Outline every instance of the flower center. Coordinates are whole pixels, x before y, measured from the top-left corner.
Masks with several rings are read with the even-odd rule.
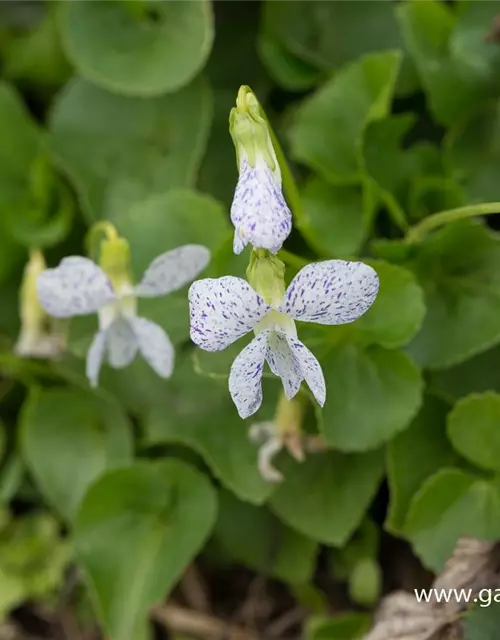
[[[98,312],[99,326],[100,330],[105,330],[116,320],[120,317],[130,318],[131,317],[135,317],[137,313],[137,301],[134,295],[132,286],[128,284],[124,284],[116,292],[118,296],[118,299],[102,307]]]
[[[254,332],[256,336],[264,331],[269,330],[279,331],[297,338],[297,332],[294,320],[285,314],[275,310],[271,310],[255,327]]]

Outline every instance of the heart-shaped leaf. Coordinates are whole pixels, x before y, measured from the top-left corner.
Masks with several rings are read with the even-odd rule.
[[[84,569],[97,605],[97,609],[108,636],[114,640],[144,640],[147,636],[147,621],[149,608],[166,597],[186,567],[203,545],[211,531],[216,517],[216,494],[205,477],[184,463],[176,460],[167,460],[160,462],[140,462],[127,468],[107,472],[91,486],[84,499],[75,520],[74,539],[77,555]]]

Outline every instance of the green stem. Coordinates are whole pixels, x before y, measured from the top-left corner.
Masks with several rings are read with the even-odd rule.
[[[479,216],[500,213],[500,202],[494,202],[490,203],[483,203],[465,206],[440,212],[432,215],[426,218],[410,229],[406,236],[407,243],[416,243],[421,242],[430,231],[447,224],[463,219]]]

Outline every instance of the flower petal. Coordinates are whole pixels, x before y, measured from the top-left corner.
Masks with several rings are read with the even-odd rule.
[[[283,196],[280,183],[276,179],[263,158],[258,156],[254,168],[249,164],[247,159],[243,158],[231,208],[231,220],[235,227],[235,237],[233,247],[235,253],[240,253],[248,243],[256,247],[266,249],[274,253],[278,251],[290,233],[292,226],[292,216]]]
[[[190,318],[190,333],[192,341],[201,348],[212,352],[222,350],[255,327],[258,322],[267,314],[270,308],[245,280],[230,276],[226,276],[215,279],[205,279],[197,281],[191,285],[189,292]]]
[[[374,269],[363,263],[338,260],[329,260],[308,265],[299,271],[288,287],[284,300],[279,310],[289,315],[294,319],[322,324],[335,325],[353,322],[367,311],[377,296],[379,285],[379,279]]]
[[[132,362],[136,355],[138,347],[138,342],[133,329],[126,319],[120,317],[112,323],[107,330],[106,342],[107,350],[107,354],[109,365],[114,368],[123,368],[127,366]]]
[[[302,377],[300,367],[294,356],[287,340],[287,336],[283,333],[272,331],[269,337],[267,347],[266,359],[273,373],[281,378],[286,398],[290,399],[296,395],[301,385]]]
[[[259,408],[262,402],[262,389],[261,382],[268,339],[269,331],[264,331],[254,338],[250,344],[245,347],[235,359],[232,365],[229,378],[229,390],[236,407],[241,418],[247,418],[256,412]]]
[[[151,297],[164,295],[177,290],[194,279],[208,264],[210,260],[210,251],[202,245],[185,245],[156,257],[146,270],[141,281],[135,289],[136,296]]]
[[[101,330],[95,334],[93,341],[87,354],[86,365],[86,374],[91,386],[95,388],[98,384],[99,373],[104,356],[106,346],[107,330]]]
[[[305,380],[319,405],[323,406],[326,399],[326,385],[322,369],[317,359],[305,345],[297,339],[291,336],[287,336],[287,340],[296,362],[300,369],[300,377]]]
[[[47,313],[55,317],[64,318],[93,313],[116,298],[111,282],[105,273],[92,261],[86,258],[74,256],[63,259],[58,267],[53,269],[48,269],[41,273],[37,281],[37,292],[40,303]]]
[[[139,351],[152,368],[160,377],[167,378],[171,376],[173,371],[175,351],[173,346],[169,338],[163,329],[155,323],[144,318],[138,317],[133,317],[130,321],[138,342]]]

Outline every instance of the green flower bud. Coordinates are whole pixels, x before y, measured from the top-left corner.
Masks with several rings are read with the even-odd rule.
[[[229,119],[231,136],[236,149],[238,168],[240,168],[242,160],[246,158],[250,165],[254,167],[259,157],[264,159],[269,168],[273,173],[277,181],[281,183],[281,174],[267,121],[263,116],[257,99],[249,87],[241,85],[236,101],[236,107],[231,110]]]

